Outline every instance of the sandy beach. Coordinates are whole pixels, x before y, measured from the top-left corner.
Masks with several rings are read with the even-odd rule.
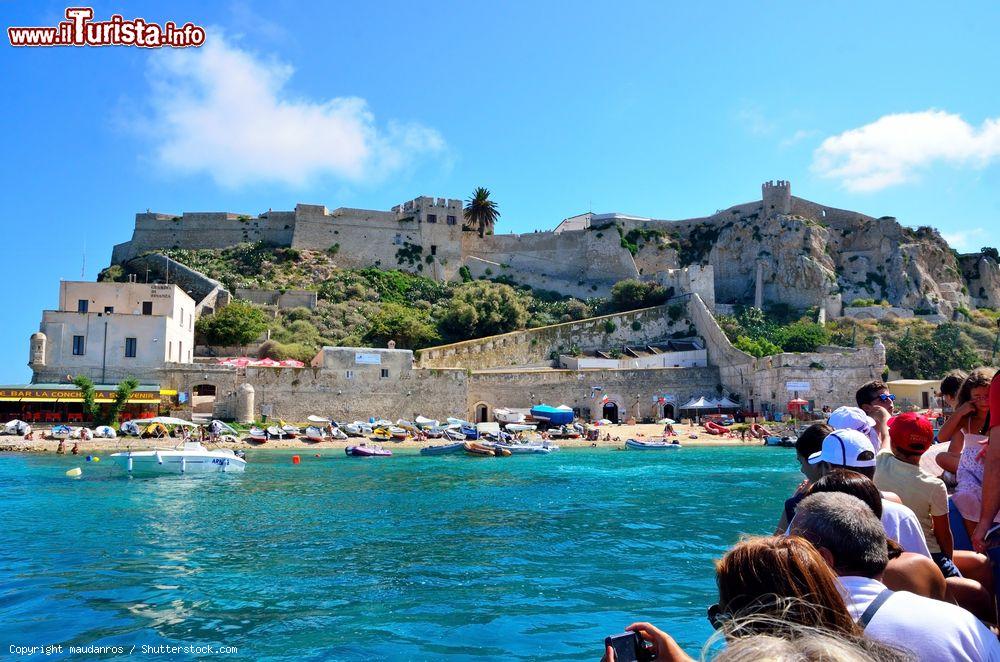
[[[659,440],[662,436],[663,426],[655,424],[622,425],[600,426],[601,434],[599,441],[589,441],[585,439],[556,439],[551,441],[563,448],[620,447],[630,438],[645,440]],[[78,443],[80,452],[86,454],[96,451],[117,452],[129,448],[135,450],[169,447],[176,445],[180,440],[176,438],[152,439],[140,439],[132,437],[114,439],[66,440],[67,453],[72,447],[74,442]],[[342,441],[311,442],[301,438],[293,439],[270,440],[264,443],[252,442],[248,439],[242,439],[234,443],[224,443],[225,447],[247,449],[293,449],[304,450],[341,449],[367,440],[363,438],[354,438]],[[677,436],[683,446],[723,446],[760,445],[760,441],[752,438],[743,443],[738,436],[714,436],[707,433],[699,426],[678,424],[674,426]],[[0,436],[0,452],[43,452],[55,453],[60,441],[39,437],[49,431],[36,431],[34,440],[24,440],[14,436]],[[377,442],[390,449],[418,449],[428,445],[446,443],[439,439],[420,441],[410,439],[400,442]]]

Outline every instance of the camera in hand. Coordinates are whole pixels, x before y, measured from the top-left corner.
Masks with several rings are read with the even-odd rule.
[[[652,652],[647,648],[646,644],[638,634],[634,632],[627,632],[605,638],[605,647],[609,646],[614,650],[615,662],[648,662],[654,659]]]

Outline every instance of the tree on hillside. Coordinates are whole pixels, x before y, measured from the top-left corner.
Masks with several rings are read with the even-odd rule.
[[[887,363],[889,367],[900,372],[903,378],[916,379],[936,379],[949,370],[957,368],[969,370],[982,363],[971,342],[962,332],[961,327],[955,324],[946,323],[933,328],[911,328],[900,338],[889,342],[887,346]]]
[[[616,282],[612,287],[611,294],[611,306],[613,311],[624,311],[660,305],[669,299],[674,293],[672,288],[666,288],[656,283],[639,281],[632,278]]]
[[[828,343],[830,339],[830,334],[824,326],[814,322],[800,320],[781,328],[777,333],[777,341],[786,352],[813,352],[820,346]]]
[[[454,337],[465,338],[473,338],[499,334],[524,328],[528,318],[528,312],[513,288],[508,285],[484,281],[476,281],[457,287],[444,312],[441,322],[444,329]]]
[[[438,332],[426,313],[417,308],[395,303],[384,303],[369,320],[363,339],[372,346],[385,347],[390,340],[394,340],[400,349],[417,349],[431,345],[441,340]]]
[[[480,238],[484,237],[487,230],[492,234],[496,222],[500,215],[497,203],[489,199],[490,191],[484,187],[477,187],[474,192],[472,197],[468,199],[464,211],[464,216],[466,223],[466,227],[478,229]]]
[[[265,313],[248,302],[240,301],[235,301],[213,314],[199,318],[196,324],[196,331],[203,336],[210,345],[235,346],[243,346],[255,340],[267,329],[269,320]]]

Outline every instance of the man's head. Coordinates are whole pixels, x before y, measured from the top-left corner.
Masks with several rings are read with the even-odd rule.
[[[874,380],[863,385],[856,391],[856,402],[859,408],[869,414],[874,407],[883,407],[889,414],[893,413],[894,407],[893,402],[895,398],[891,394],[887,385],[879,380]]]
[[[825,437],[820,451],[811,455],[808,460],[808,464],[819,465],[821,476],[837,468],[848,469],[862,474],[872,479],[875,471],[875,451],[874,446],[869,436],[857,430],[847,429],[840,429],[832,432]]]
[[[830,492],[810,495],[799,503],[790,526],[790,534],[804,537],[813,544],[838,575],[877,578],[881,576],[888,562],[887,538],[882,523],[867,504],[855,497],[844,493]]]
[[[925,417],[912,412],[908,412],[896,416],[889,427],[891,446],[894,455],[901,460],[913,464],[917,464],[921,455],[933,444],[934,440],[933,424]]]
[[[816,423],[811,425],[800,434],[795,443],[796,455],[799,462],[801,472],[812,482],[821,476],[819,465],[809,464],[809,457],[820,451],[822,447],[823,439],[833,431],[829,424],[822,423]]]

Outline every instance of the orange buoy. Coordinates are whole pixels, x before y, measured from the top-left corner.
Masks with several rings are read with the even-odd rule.
[[[300,456],[298,455],[293,455],[292,458],[292,463],[296,465],[300,463]]]

